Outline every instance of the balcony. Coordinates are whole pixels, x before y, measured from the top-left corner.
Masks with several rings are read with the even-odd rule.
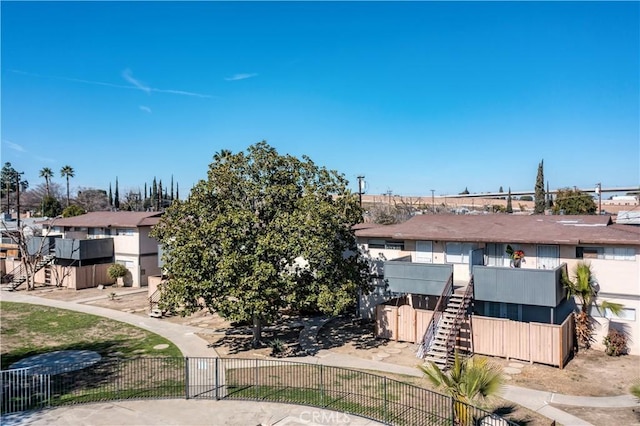
[[[384,262],[384,277],[387,281],[391,292],[416,294],[440,296],[449,278],[453,272],[453,266],[448,264],[413,263],[409,257]]]
[[[562,283],[562,272],[567,267],[565,263],[554,269],[530,269],[495,267],[477,265],[473,266],[474,288],[474,299],[482,301],[498,302],[551,307],[555,309],[566,296],[566,290]]]
[[[55,249],[55,254],[56,258],[83,261],[94,259],[111,258],[114,256],[114,247],[112,238],[91,239],[63,239],[61,238],[56,240]]]

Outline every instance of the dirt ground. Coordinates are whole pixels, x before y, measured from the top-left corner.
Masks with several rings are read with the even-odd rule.
[[[504,367],[514,362],[521,364],[520,373],[507,375],[506,383],[529,388],[571,395],[590,396],[612,396],[626,394],[633,383],[640,380],[640,356],[609,357],[600,351],[580,351],[563,369],[543,365],[491,357],[491,361]],[[328,322],[319,332],[318,341],[324,349],[369,359],[407,366],[418,366],[421,362],[415,355],[418,347],[414,344],[375,339],[373,323],[341,318]],[[189,317],[170,316],[159,319],[203,328],[203,333],[199,333],[221,356],[244,357],[269,357],[273,352],[269,346],[258,349],[250,349],[251,331],[248,326],[232,324],[215,314],[202,311]],[[30,292],[36,296],[65,300],[72,300],[146,316],[149,310],[146,289],[136,289],[108,287],[102,290],[90,289],[77,291],[45,286]],[[606,426],[613,424],[625,425],[640,424],[640,408],[608,409],[557,406],[562,409],[594,424]],[[285,351],[292,356],[298,353],[298,336],[303,324],[294,318],[287,318],[278,324],[264,329],[265,343],[278,339],[283,342]],[[534,418],[528,425],[541,425],[546,424]]]

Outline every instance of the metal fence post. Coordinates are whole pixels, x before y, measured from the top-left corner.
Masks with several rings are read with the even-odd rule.
[[[189,399],[189,357],[184,357],[185,363],[185,399]]]
[[[219,400],[219,358],[215,358],[215,363],[214,361],[215,369],[215,400]]]
[[[388,400],[387,393],[387,378],[386,375],[383,379],[383,418],[384,424],[390,424],[388,421],[388,408],[387,404]]]
[[[259,359],[256,359],[255,362],[255,398],[256,402],[258,400],[259,382],[258,360]]]
[[[320,381],[321,403],[322,407],[326,407],[325,402],[325,393],[324,389],[323,372],[323,365],[321,364],[319,364],[320,370]]]
[[[451,405],[450,403],[451,411],[450,415],[451,421],[451,426],[455,426],[455,400],[451,395],[450,397]]]

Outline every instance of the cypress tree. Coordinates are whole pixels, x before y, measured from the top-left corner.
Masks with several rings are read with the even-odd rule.
[[[535,191],[534,200],[535,198],[534,214],[544,214],[545,210],[545,192],[544,183],[543,164],[543,160],[539,163],[535,187]]]
[[[171,190],[170,199],[173,200],[174,198],[174,182],[173,175],[171,175]]]
[[[156,179],[154,176],[151,190],[151,197],[154,203],[156,202],[157,196],[157,184]]]
[[[509,186],[507,201],[506,209],[506,213],[510,213],[509,214],[513,213],[512,203],[512,199],[511,190]]]
[[[109,187],[109,191],[108,198],[109,206],[113,207],[113,200],[112,187],[110,182]]]
[[[147,184],[145,181],[144,188],[144,199],[146,200],[148,197]]]
[[[116,176],[115,186],[114,203],[114,207],[117,209],[119,209],[120,205],[119,194],[118,179]]]
[[[176,197],[175,197],[178,201],[179,199],[179,186],[177,182],[176,183]]]

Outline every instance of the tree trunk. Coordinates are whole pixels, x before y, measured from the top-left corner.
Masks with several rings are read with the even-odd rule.
[[[262,343],[261,341],[262,327],[262,322],[260,316],[254,313],[253,318],[253,331],[252,348],[257,348],[261,347]]]

